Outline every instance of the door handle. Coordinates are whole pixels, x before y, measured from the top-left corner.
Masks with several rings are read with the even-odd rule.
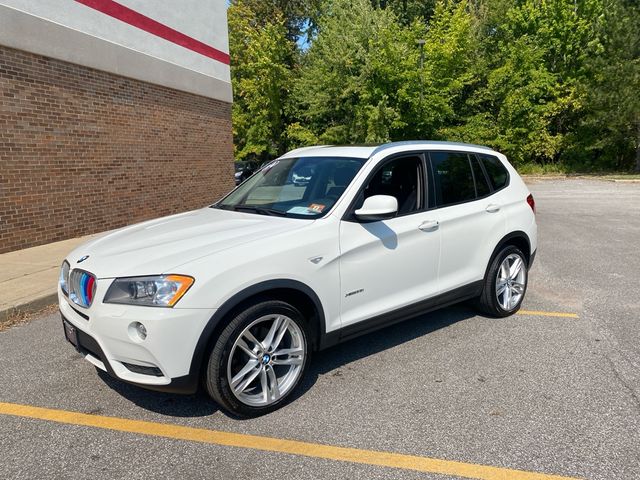
[[[439,227],[439,222],[435,220],[428,220],[420,224],[419,229],[422,231],[429,232],[437,230]]]
[[[501,205],[494,204],[490,204],[485,208],[486,212],[491,213],[495,213],[499,211],[501,207],[499,206]]]

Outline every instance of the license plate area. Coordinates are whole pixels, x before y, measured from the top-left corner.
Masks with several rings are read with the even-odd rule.
[[[66,339],[77,349],[79,348],[78,340],[78,336],[76,327],[74,326],[63,317],[62,320]]]

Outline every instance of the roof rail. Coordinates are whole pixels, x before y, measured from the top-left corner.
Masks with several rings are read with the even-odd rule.
[[[437,146],[450,147],[461,146],[478,148],[485,149],[490,151],[494,151],[493,149],[487,146],[473,144],[460,142],[437,141],[429,140],[411,140],[409,141],[403,141],[391,142],[383,144],[377,147],[371,154],[372,156],[381,151],[398,146],[409,145]]]

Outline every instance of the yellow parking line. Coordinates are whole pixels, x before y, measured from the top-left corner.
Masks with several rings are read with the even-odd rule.
[[[175,425],[111,417],[84,414],[75,412],[0,402],[0,414],[85,426],[117,431],[226,446],[274,452],[340,461],[470,478],[472,479],[501,480],[567,480],[567,477],[468,463],[387,452],[357,449],[243,434],[211,430]]]
[[[579,318],[578,314],[572,313],[559,312],[547,311],[538,311],[520,310],[516,313],[522,315],[545,316],[552,317],[575,318]]]

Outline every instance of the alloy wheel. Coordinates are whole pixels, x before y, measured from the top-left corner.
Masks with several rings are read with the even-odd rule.
[[[300,326],[288,316],[280,314],[273,314],[260,317],[243,330],[233,343],[227,363],[227,378],[231,392],[238,400],[247,405],[261,407],[271,405],[287,394],[296,383],[302,372],[306,354],[306,342]]]
[[[516,253],[512,253],[503,260],[497,273],[496,286],[496,297],[501,308],[506,311],[513,310],[519,303],[524,295],[526,283],[526,266],[522,257]]]

